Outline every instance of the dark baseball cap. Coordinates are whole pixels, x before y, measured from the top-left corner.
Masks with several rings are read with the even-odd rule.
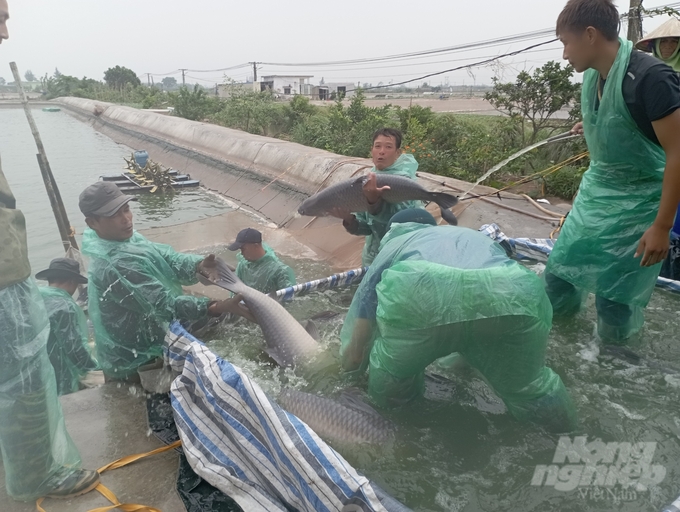
[[[123,194],[115,183],[108,181],[98,181],[98,182],[86,188],[79,196],[79,207],[82,213],[87,217],[97,216],[98,217],[110,217],[116,214],[121,207],[131,201],[137,201],[136,197]]]
[[[437,223],[433,216],[427,211],[421,208],[413,208],[400,211],[393,216],[392,216],[388,223],[387,228],[389,230],[394,223],[403,223],[414,222],[428,225],[437,226]]]
[[[237,236],[235,242],[229,245],[228,248],[231,251],[235,251],[241,249],[242,246],[247,243],[262,243],[262,234],[258,231],[252,228],[247,228],[240,231]]]
[[[56,258],[51,261],[48,269],[42,271],[36,274],[35,278],[39,280],[56,281],[74,281],[80,284],[86,284],[89,280],[80,274],[80,266],[78,261],[68,258]]]

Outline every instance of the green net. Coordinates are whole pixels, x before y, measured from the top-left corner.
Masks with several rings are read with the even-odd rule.
[[[263,247],[265,250],[265,255],[257,261],[251,262],[245,259],[240,252],[237,255],[238,263],[236,271],[238,277],[247,285],[263,293],[267,294],[295,285],[295,275],[292,269],[281,261],[276,255],[271,247],[263,243]]]
[[[43,298],[50,323],[50,334],[47,344],[47,350],[49,358],[55,371],[58,394],[62,395],[72,393],[80,389],[80,379],[89,371],[97,369],[97,364],[93,359],[89,349],[87,321],[83,311],[65,290],[49,286],[38,288]]]
[[[573,285],[577,290],[561,287],[564,291],[548,290],[556,313],[573,313],[580,305],[580,293],[589,292],[614,303],[631,306],[627,325],[610,324],[605,316],[599,315],[599,333],[606,338],[622,339],[639,330],[643,321],[641,308],[646,306],[652,294],[661,266],[640,267],[640,258],[634,258],[640,238],[653,223],[659,208],[665,164],[665,155],[662,148],[648,139],[637,127],[625,103],[621,87],[627,68],[633,44],[621,39],[621,47],[606,82],[601,102],[598,106],[596,91],[599,73],[591,69],[584,74],[582,109],[585,135],[591,159],[590,167],[583,177],[578,194],[571,211],[565,222],[548,262],[546,272]]]
[[[552,320],[551,306],[540,279],[533,273],[508,258],[500,246],[480,233],[464,228],[407,223],[394,225],[384,239],[379,253],[355,295],[341,333],[341,355],[345,369],[359,371],[369,366],[369,395],[381,406],[393,406],[407,402],[422,393],[425,368],[438,359],[457,353],[478,370],[517,419],[552,422],[558,418],[562,427],[573,424],[574,412],[569,397],[559,376],[545,366],[545,353]],[[363,350],[355,348],[362,344],[368,348]]]
[[[381,241],[387,231],[387,226],[392,216],[403,209],[412,208],[418,208],[422,207],[422,201],[408,201],[400,203],[394,204],[384,202],[381,210],[378,214],[374,215],[367,212],[359,212],[354,214],[357,220],[359,228],[359,234],[366,234],[365,243],[362,254],[362,266],[369,266],[378,253]],[[416,172],[418,168],[418,164],[412,154],[402,154],[393,165],[379,172],[374,168],[370,171],[379,173],[390,174],[409,178],[416,179]]]
[[[49,334],[49,322],[39,291],[32,278],[0,290],[0,409],[0,444],[8,494],[17,500],[28,501],[43,495],[55,485],[55,479],[62,479],[80,465],[80,456],[67,431],[58,397],[55,376],[46,351],[46,345]]]
[[[88,297],[89,314],[94,327],[98,361],[105,374],[110,377],[125,378],[136,371],[138,367],[162,355],[162,345],[167,327],[171,321],[189,322],[205,318],[210,299],[183,295],[182,285],[196,284],[196,268],[203,258],[198,255],[176,253],[170,246],[151,242],[137,232],[128,240],[123,242],[103,240],[91,228],[84,231],[82,253],[90,257]]]

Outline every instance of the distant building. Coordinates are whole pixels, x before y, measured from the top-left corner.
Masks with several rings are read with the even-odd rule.
[[[308,75],[270,75],[268,76],[263,76],[260,81],[260,91],[270,91],[275,94],[286,96],[298,95],[299,94],[308,96],[312,95],[312,86],[308,80],[314,76]]]
[[[239,92],[248,92],[254,90],[254,85],[251,81],[246,83],[239,83],[217,84],[217,96],[221,98],[227,98],[231,97],[234,93]]]
[[[313,87],[312,95],[312,99],[319,100],[329,100],[336,99],[338,95],[342,95],[348,98],[352,97],[356,88],[355,83],[346,82],[342,83],[327,83]]]

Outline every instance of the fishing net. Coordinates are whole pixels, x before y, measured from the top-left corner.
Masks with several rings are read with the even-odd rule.
[[[538,277],[507,257],[502,247],[478,232],[464,228],[407,223],[394,225],[384,239],[381,250],[356,293],[341,332],[341,355],[347,369],[369,367],[369,395],[381,406],[395,406],[406,402],[423,393],[424,369],[434,361],[454,353],[459,354],[477,369],[518,419],[571,425],[574,419],[573,406],[559,376],[545,366],[545,352],[552,319],[551,306]],[[365,342],[370,350],[353,352],[356,343]],[[361,361],[356,357],[348,364],[348,354],[361,354]]]
[[[47,480],[58,475],[61,479],[80,465],[79,454],[66,430],[60,404],[57,395],[57,388],[53,370],[45,348],[49,334],[49,321],[38,289],[31,278],[20,283],[0,290],[0,408],[0,444],[8,494],[17,500],[28,501],[45,494],[50,488]]]
[[[94,327],[98,361],[105,374],[110,377],[125,378],[136,372],[137,368],[162,355],[162,345],[166,330],[171,321],[190,322],[204,318],[207,313],[208,298],[183,295],[182,285],[196,284],[196,268],[203,258],[198,255],[176,253],[170,246],[151,242],[136,232],[129,240],[122,242],[103,240],[90,228],[83,233],[83,253],[91,258],[89,273],[89,314]]]
[[[39,288],[44,301],[50,324],[50,334],[47,344],[47,350],[49,358],[55,371],[58,394],[62,395],[72,393],[80,389],[80,379],[89,371],[97,369],[97,364],[92,358],[88,343],[88,330],[86,317],[82,310],[65,290],[49,286]]]
[[[369,266],[378,253],[381,241],[387,231],[387,225],[394,214],[404,209],[422,207],[422,201],[408,201],[395,204],[383,202],[381,211],[375,215],[365,212],[354,213],[358,224],[358,235],[366,235],[365,243],[362,254],[362,266]],[[371,170],[373,172],[395,175],[415,179],[418,164],[412,154],[402,154],[393,165],[381,171]]]
[[[238,263],[236,271],[237,275],[246,285],[263,293],[268,294],[295,285],[295,275],[292,269],[281,261],[267,244],[262,244],[265,251],[265,255],[257,261],[251,262],[245,259],[240,252],[237,255]]]

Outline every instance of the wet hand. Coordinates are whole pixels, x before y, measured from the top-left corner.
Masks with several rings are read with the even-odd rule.
[[[583,122],[579,122],[571,129],[570,133],[574,134],[575,135],[583,135],[584,132],[583,127]]]
[[[199,275],[204,277],[213,282],[217,281],[217,264],[216,259],[214,254],[210,254],[205,259],[201,261],[197,267],[196,271]]]
[[[366,352],[372,340],[374,328],[373,323],[366,319],[359,318],[356,321],[352,334],[352,338],[343,355],[341,362],[342,366],[345,371],[353,371],[359,369],[366,356]]]
[[[653,224],[644,234],[641,239],[634,257],[637,258],[642,255],[640,266],[645,267],[656,265],[666,259],[669,249],[669,230],[661,228]]]
[[[390,190],[390,186],[378,187],[377,184],[377,177],[375,173],[369,173],[368,178],[363,186],[363,192],[369,204],[374,204],[378,202],[381,198],[384,192]]]

